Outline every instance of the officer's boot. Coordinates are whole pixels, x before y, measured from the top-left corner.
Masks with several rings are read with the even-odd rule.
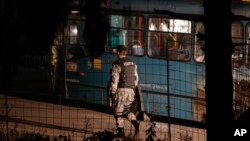
[[[124,137],[125,136],[124,129],[125,128],[122,128],[118,127],[114,132],[114,137]]]

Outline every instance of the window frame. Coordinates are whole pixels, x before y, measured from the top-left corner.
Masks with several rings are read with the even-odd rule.
[[[189,33],[173,32],[169,32],[171,31],[171,27],[169,28],[170,30],[163,31],[159,30],[164,28],[160,28],[161,23],[160,22],[164,19],[168,19],[170,22],[170,26],[171,26],[175,26],[173,24],[175,20],[180,20],[182,19],[170,18],[166,16],[159,16],[153,15],[147,17],[147,25],[146,29],[147,35],[147,49],[146,53],[148,57],[152,58],[161,59],[166,59],[167,55],[166,53],[170,51],[171,51],[170,57],[169,55],[167,59],[174,61],[182,61],[184,62],[191,61],[192,55],[192,28],[192,21],[188,20],[184,20],[188,22],[189,22]],[[152,23],[152,20],[158,22],[155,22],[155,26],[158,30],[151,30],[150,27],[150,23]],[[171,44],[171,43],[175,44],[172,47],[166,44],[162,43],[165,37],[167,37],[168,39],[166,41]],[[182,40],[186,38],[183,38],[188,36],[190,38],[188,43],[187,41],[187,45]],[[163,46],[167,46],[169,47],[167,51],[161,50]],[[190,47],[186,47],[187,49],[181,47],[183,44]],[[156,47],[151,47],[155,45],[151,45],[152,41],[153,42],[156,44]],[[174,41],[174,39],[177,40],[179,39],[178,36],[183,37],[178,41]],[[168,37],[172,36],[173,40],[173,43],[170,38],[169,39]],[[186,56],[186,55],[188,55],[188,59],[182,59],[187,57]],[[153,38],[158,41],[153,41],[152,37]],[[163,39],[159,41],[159,38]],[[172,21],[172,25],[171,24],[171,19]],[[173,30],[174,27],[172,27],[172,30]],[[160,53],[162,53],[163,52],[162,56]]]
[[[133,56],[144,56],[145,54],[145,17],[142,15],[130,15],[122,14],[110,13],[106,16],[108,16],[111,21],[110,23],[110,28],[108,33],[106,47],[105,46],[105,51],[112,54],[116,53],[116,48],[114,48],[118,45],[124,45],[128,47],[129,49],[128,55]],[[138,28],[137,28],[133,26],[129,26],[129,19],[127,23],[123,21],[122,26],[112,26],[112,24],[111,22],[114,21],[110,19],[111,17],[112,16],[120,16],[124,18],[121,20],[125,20],[131,18],[138,18],[138,19],[140,23],[137,24]],[[122,41],[117,41],[120,42],[124,42],[122,43],[118,43],[112,47],[112,40],[109,34],[113,31],[112,30],[115,32],[121,32],[117,34],[122,34],[122,39]],[[133,39],[130,41],[128,41],[130,37],[131,38]],[[128,36],[131,34],[135,36]],[[141,28],[140,26],[141,23]],[[125,36],[123,35],[126,34]],[[121,35],[117,35],[120,36],[121,36]],[[136,38],[137,35],[137,40]]]

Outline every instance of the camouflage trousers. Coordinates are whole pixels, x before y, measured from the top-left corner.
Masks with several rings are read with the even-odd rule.
[[[119,88],[116,93],[115,98],[116,104],[115,102],[113,109],[114,107],[114,114],[116,118],[116,121],[117,127],[123,128],[124,126],[124,118],[127,118],[129,121],[136,120],[136,118],[135,114],[130,111],[130,109],[134,100],[135,100],[135,94],[133,89],[127,88]]]

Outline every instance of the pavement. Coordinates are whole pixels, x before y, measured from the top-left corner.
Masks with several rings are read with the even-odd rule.
[[[49,69],[44,67],[19,67],[17,71],[11,76],[6,86],[4,93],[0,93],[0,104],[3,105],[5,101],[5,96],[7,96],[7,104],[10,109],[8,114],[9,120],[8,126],[14,128],[18,123],[17,129],[20,131],[28,130],[26,131],[38,131],[53,136],[57,136],[61,135],[66,136],[71,136],[72,141],[79,141],[91,135],[96,132],[105,131],[103,130],[113,131],[115,128],[115,121],[112,114],[104,110],[101,113],[102,106],[95,105],[93,106],[76,101],[65,100],[60,92],[51,90],[51,78]],[[157,122],[154,124],[148,120],[146,120],[141,122],[139,135],[136,140],[144,141],[149,133],[145,131],[151,127],[155,130],[155,139],[168,140],[169,134],[171,137],[171,141],[191,140],[194,141],[206,141],[206,130],[197,128]],[[125,120],[125,134],[128,138],[133,135],[134,130],[130,123]],[[2,117],[5,114],[1,113]]]
[[[86,138],[98,132],[108,131],[112,132],[116,128],[115,124],[115,120],[112,114],[105,113],[89,109],[88,108],[76,107],[39,101],[11,96],[7,96],[8,117],[9,117],[8,125],[9,129],[14,129],[19,132],[38,132],[43,135],[47,135],[57,137],[60,135],[66,136],[70,136],[72,140],[70,141],[81,141]],[[141,141],[145,141],[148,135],[153,135],[154,140],[160,139],[163,141],[168,140],[171,135],[171,141],[206,141],[206,130],[202,129],[159,122],[141,121],[140,124],[140,131],[138,135],[134,140]],[[134,129],[132,125],[125,119],[125,136],[128,138],[133,138],[134,133]],[[0,93],[0,105],[6,105],[5,100],[5,95]],[[3,121],[2,128],[5,124]],[[2,115],[4,113],[0,113]]]

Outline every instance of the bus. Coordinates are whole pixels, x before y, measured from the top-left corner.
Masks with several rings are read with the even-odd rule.
[[[203,15],[203,7],[201,3],[197,2],[149,1],[137,0],[129,1],[115,0],[110,0],[102,5],[102,13],[109,25],[109,29],[106,35],[105,50],[101,55],[93,58],[86,47],[86,41],[83,37],[87,18],[83,15],[72,14],[69,16],[68,25],[64,32],[63,40],[65,64],[64,73],[66,92],[65,97],[69,99],[79,100],[86,103],[101,105],[105,107],[109,107],[109,97],[107,93],[107,84],[109,80],[112,63],[116,58],[116,45],[126,45],[129,49],[129,57],[138,64],[139,83],[142,93],[142,98],[140,102],[143,106],[143,112],[160,117],[170,117],[174,119],[186,120],[204,123],[206,119],[205,86],[205,77],[204,40],[196,35],[205,34],[203,22],[173,17],[155,12],[154,9],[163,9],[179,13],[198,14]],[[234,109],[237,116],[249,108],[250,103],[249,99],[250,95],[250,81],[249,77],[250,61],[249,43],[250,35],[250,22],[246,20],[232,22],[232,41],[235,43],[247,43],[236,46],[232,55],[232,64],[234,88]],[[231,10],[236,14],[243,15],[248,17],[246,10],[247,5],[241,6],[237,2]]]

